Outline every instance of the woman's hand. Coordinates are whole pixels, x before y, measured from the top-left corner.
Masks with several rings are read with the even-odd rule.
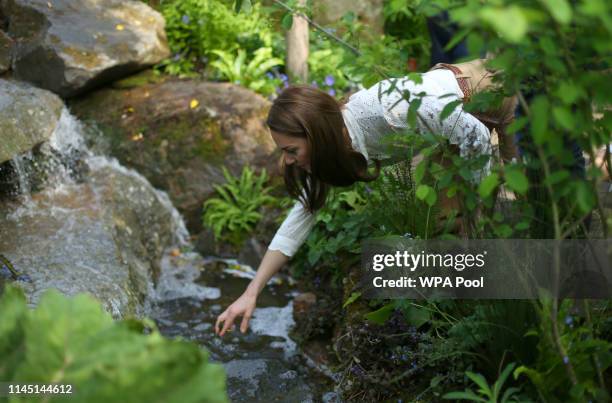
[[[243,318],[240,327],[240,332],[245,333],[248,328],[249,321],[256,306],[256,295],[252,295],[247,292],[245,292],[235,301],[221,314],[218,317],[215,326],[215,333],[220,336],[222,336],[233,328],[234,321],[240,316]],[[223,325],[221,330],[219,330],[221,324]]]
[[[282,266],[288,262],[289,258],[278,251],[268,250],[264,256],[255,276],[243,294],[226,309],[223,313],[218,316],[215,326],[215,334],[222,336],[233,327],[234,322],[238,317],[242,316],[242,322],[240,328],[242,333],[246,332],[251,317],[256,305],[256,301],[257,297],[265,285],[274,274],[279,271]],[[221,324],[223,329],[219,330]]]

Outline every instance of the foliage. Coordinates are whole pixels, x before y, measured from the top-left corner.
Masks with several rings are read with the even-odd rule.
[[[544,297],[538,306],[539,320],[537,328],[531,329],[530,334],[538,336],[538,358],[534,366],[522,365],[513,372],[515,377],[526,376],[536,387],[541,399],[548,401],[564,400],[569,401],[582,401],[586,400],[607,401],[610,397],[605,381],[605,374],[612,366],[612,344],[609,331],[610,311],[610,301],[597,302],[593,310],[585,299],[582,303],[582,308],[590,316],[576,315],[576,302],[565,299],[560,305],[558,312],[554,313],[554,301]],[[591,317],[591,312],[596,313]]]
[[[475,113],[499,104],[503,97],[518,95],[521,114],[507,131],[522,151],[514,161],[503,163],[496,152],[489,158],[463,159],[436,134],[401,133],[423,157],[395,197],[378,187],[385,179],[366,185],[360,184],[332,195],[307,242],[307,252],[302,250],[295,259],[298,266],[332,268],[339,280],[358,261],[358,242],[365,237],[406,233],[418,237],[443,237],[457,235],[453,217],[461,212],[465,225],[463,236],[474,238],[572,238],[588,236],[590,217],[602,219],[603,237],[608,237],[607,218],[596,191],[601,181],[601,170],[591,162],[581,173],[580,151],[586,152],[594,162],[594,150],[612,142],[609,71],[612,51],[612,8],[602,0],[525,2],[521,0],[419,0],[407,2],[388,0],[385,6],[387,36],[373,40],[353,14],[347,14],[332,33],[356,48],[317,54],[310,69],[316,72],[324,55],[335,55],[331,63],[339,72],[320,71],[366,88],[387,77],[406,76],[407,62],[414,54],[421,69],[427,68],[422,14],[433,15],[446,9],[460,30],[451,43],[466,39],[473,59],[489,52],[488,68],[504,72],[496,76],[499,88],[473,97],[463,110]],[[372,301],[361,325],[351,325],[344,337],[348,361],[341,361],[345,373],[355,395],[376,389],[386,397],[420,370],[431,376],[431,384],[416,396],[430,393],[440,397],[440,388],[456,389],[467,370],[482,390],[465,396],[480,400],[498,400],[511,369],[505,368],[494,387],[482,381],[499,375],[494,363],[513,361],[519,366],[514,372],[515,381],[529,398],[550,401],[606,400],[610,376],[610,301],[579,307],[577,302],[542,299],[536,302],[476,301],[464,304],[451,301]],[[387,354],[397,348],[398,327],[407,324],[419,329],[416,338],[426,339],[428,343],[417,343],[404,355],[424,356],[428,348],[448,354],[433,361],[414,360],[414,368],[397,373],[387,365]],[[444,197],[457,198],[459,207],[441,227],[435,209]],[[363,302],[355,288],[344,304],[350,311]],[[415,127],[419,96],[412,100],[407,122]],[[374,337],[370,328],[363,337],[356,334],[368,325],[380,326]],[[461,103],[455,102],[443,110],[441,120]],[[443,368],[444,375],[426,369]],[[571,153],[574,142],[581,150]],[[323,48],[337,49],[337,43]],[[409,198],[396,197],[407,192]]]
[[[236,14],[228,3],[220,0],[170,0],[162,3],[161,10],[166,20],[166,30],[173,57],[163,62],[161,67],[169,74],[184,76],[190,76],[198,74],[211,61],[216,59],[214,52],[220,50],[232,54],[241,48],[250,59],[258,49],[272,46],[274,34],[267,19],[257,4],[253,6],[249,13],[242,13]]]
[[[415,0],[386,0],[383,7],[384,23],[385,33],[394,37],[402,39],[402,47],[401,52],[408,58],[409,64],[409,70],[424,71],[429,67],[429,61],[430,43],[429,34],[427,30],[425,14],[423,13],[421,1]]]
[[[216,239],[225,239],[237,245],[251,232],[262,217],[259,211],[263,205],[274,203],[275,199],[269,195],[270,188],[265,186],[268,177],[265,169],[258,175],[245,165],[239,178],[232,176],[224,166],[223,173],[226,180],[226,184],[213,186],[219,196],[209,199],[204,203],[203,224],[213,230]]]
[[[216,68],[220,74],[231,82],[242,85],[262,94],[267,95],[272,94],[278,85],[280,80],[276,80],[265,75],[265,73],[273,67],[284,64],[282,60],[277,58],[272,57],[272,49],[268,47],[263,47],[258,49],[254,53],[254,57],[246,63],[247,55],[246,51],[242,49],[238,49],[236,54],[232,54],[228,52],[220,50],[213,50],[212,53],[216,55],[218,59],[210,63],[210,66]]]
[[[86,294],[68,298],[54,290],[46,292],[35,310],[27,309],[24,293],[16,287],[7,286],[0,300],[2,319],[0,326],[0,379],[14,383],[53,383],[73,385],[73,396],[80,401],[95,403],[113,401],[119,396],[125,401],[138,402],[174,401],[187,402],[226,402],[224,371],[220,365],[208,363],[208,353],[196,345],[180,340],[169,340],[161,336],[151,321],[131,319],[114,322],[108,313],[104,312],[99,303]]]
[[[327,39],[323,38],[320,33],[315,32],[311,32],[310,37],[310,51],[308,59],[309,77],[312,85],[321,89],[333,96],[340,96],[356,84],[350,82],[343,71],[342,66],[345,56],[346,49],[332,43]]]
[[[444,399],[462,400],[466,400],[478,402],[501,403],[525,401],[525,400],[519,400],[517,394],[519,389],[511,387],[506,389],[502,396],[502,388],[515,365],[516,364],[508,364],[504,369],[497,380],[491,387],[481,374],[466,371],[466,376],[472,380],[479,388],[476,393],[470,389],[467,389],[463,392],[451,392],[444,395]]]

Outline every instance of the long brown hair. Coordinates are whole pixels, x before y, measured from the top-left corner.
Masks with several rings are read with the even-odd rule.
[[[376,161],[376,172],[370,175],[367,170],[367,161],[362,154],[352,149],[344,133],[346,129],[341,111],[341,105],[331,96],[324,92],[309,86],[291,86],[283,90],[273,103],[266,122],[270,129],[276,132],[295,137],[306,138],[310,151],[310,173],[294,164],[283,166],[285,183],[290,194],[301,201],[311,213],[323,207],[330,186],[347,186],[359,181],[369,182],[377,178],[380,170],[380,163]]]

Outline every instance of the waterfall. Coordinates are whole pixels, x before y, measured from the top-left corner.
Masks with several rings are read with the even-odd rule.
[[[44,192],[55,193],[60,193],[64,191],[66,186],[75,185],[84,173],[108,169],[134,178],[144,187],[153,189],[159,202],[172,216],[175,240],[178,245],[187,245],[189,236],[184,222],[180,214],[172,204],[166,192],[153,188],[146,178],[134,170],[123,166],[114,158],[101,155],[97,155],[88,148],[85,139],[86,130],[96,130],[92,128],[87,128],[64,107],[57,125],[48,142],[42,144],[36,156],[30,151],[26,154],[15,156],[11,162],[17,177],[21,206],[12,213],[10,217],[15,221],[24,215],[33,215],[36,207],[31,198],[34,182],[41,182]],[[93,136],[103,136],[96,131]]]

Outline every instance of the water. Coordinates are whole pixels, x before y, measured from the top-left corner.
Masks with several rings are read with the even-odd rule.
[[[113,295],[119,295],[122,271],[115,262],[102,255],[104,250],[112,250],[115,244],[108,236],[100,217],[109,206],[105,205],[109,190],[105,180],[113,175],[130,178],[119,192],[129,200],[147,194],[153,195],[137,205],[139,209],[162,210],[171,217],[170,234],[172,247],[167,249],[160,262],[161,269],[156,288],[150,281],[146,284],[148,297],[139,312],[155,320],[162,334],[191,340],[209,351],[211,360],[224,364],[227,372],[229,397],[236,402],[288,402],[335,401],[330,380],[310,367],[289,335],[293,322],[292,298],[295,293],[289,278],[275,277],[259,298],[249,331],[245,335],[235,331],[221,339],[214,334],[213,327],[217,316],[243,292],[255,271],[237,261],[203,257],[193,251],[188,242],[189,234],[181,217],[165,192],[153,189],[147,179],[135,171],[124,167],[116,160],[91,151],[85,139],[86,128],[65,109],[49,142],[42,145],[37,152],[15,157],[12,162],[19,186],[19,201],[9,213],[0,234],[7,243],[18,247],[5,251],[0,238],[0,252],[5,253],[18,268],[50,266],[55,272],[50,278],[35,278],[33,283],[23,287],[53,286],[68,294],[93,287],[90,283],[98,283]],[[105,302],[106,308],[116,317],[120,317],[122,308],[130,301],[110,296]],[[115,221],[112,225],[124,225],[128,234],[132,235],[130,226]],[[78,274],[61,271],[63,267],[78,270]],[[33,227],[34,231],[24,233],[24,227]],[[20,242],[8,241],[10,237],[17,237]],[[147,229],[148,223],[140,223]]]
[[[232,402],[297,402],[322,401],[324,395],[330,396],[333,386],[330,380],[311,367],[289,335],[293,323],[293,308],[291,300],[296,292],[288,278],[276,276],[258,298],[258,305],[251,320],[249,332],[243,334],[236,329],[221,338],[215,335],[214,326],[217,316],[244,291],[254,271],[235,261],[205,257],[190,252],[177,255],[168,255],[163,260],[164,277],[157,289],[156,300],[149,315],[155,319],[162,334],[170,337],[179,336],[204,346],[210,353],[211,360],[224,364],[228,379],[228,393]]]

